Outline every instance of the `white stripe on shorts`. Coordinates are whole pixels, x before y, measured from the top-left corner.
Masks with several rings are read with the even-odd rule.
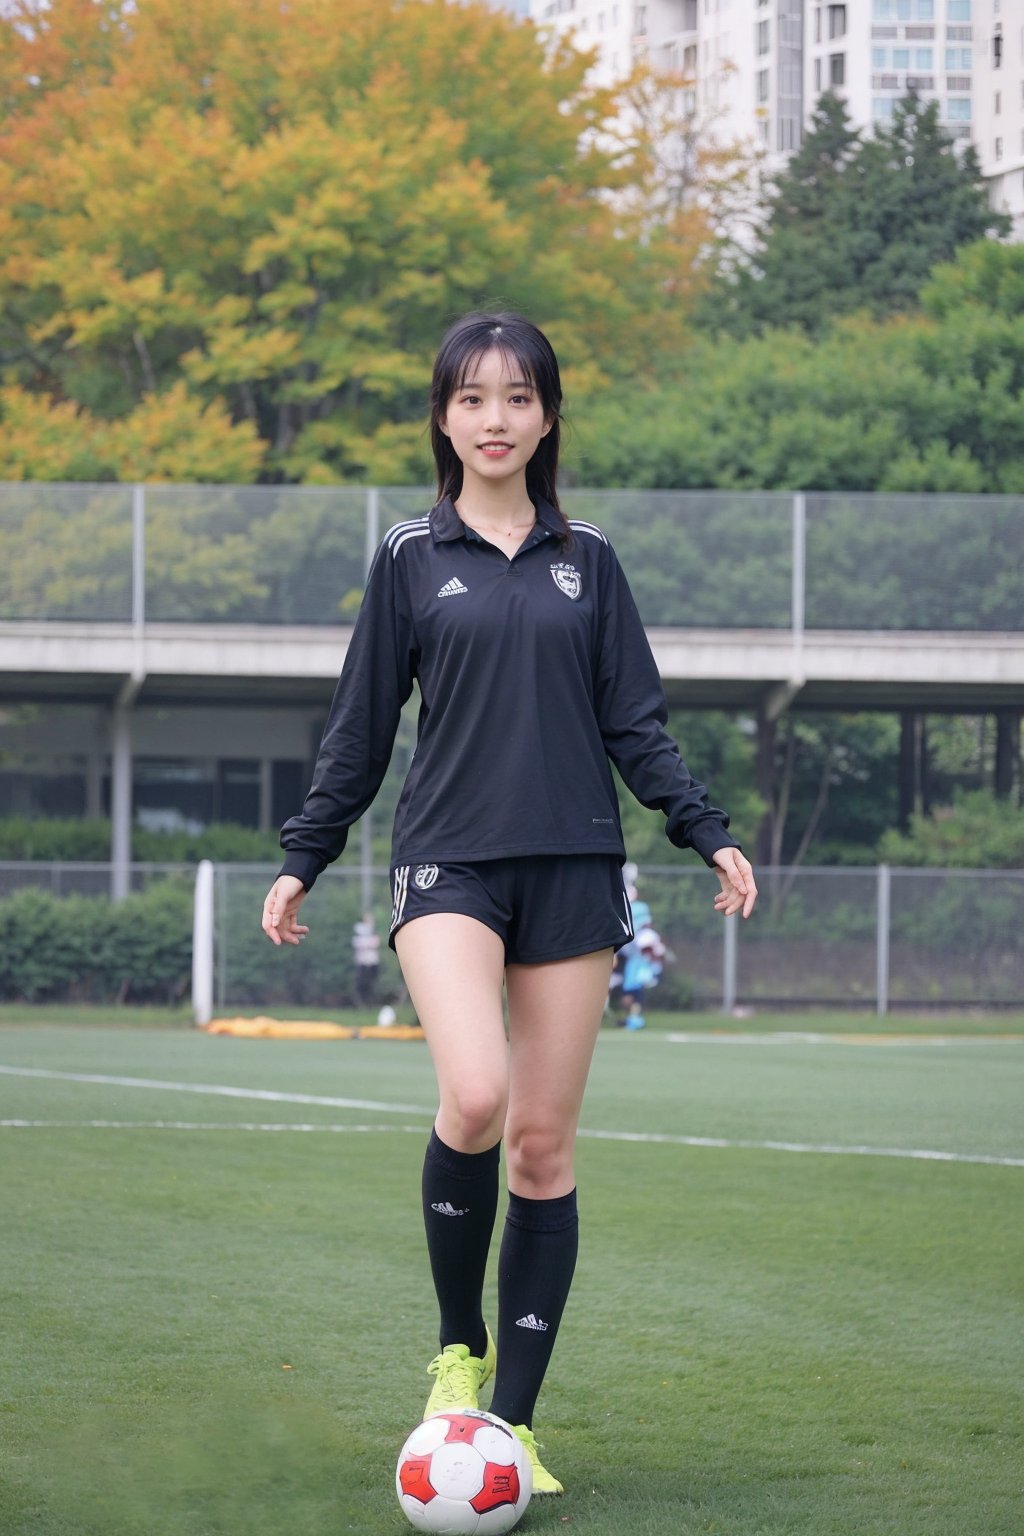
[[[401,866],[395,868],[393,880],[393,903],[391,924],[389,932],[393,933],[399,925],[403,917],[408,887],[408,879],[410,866]]]

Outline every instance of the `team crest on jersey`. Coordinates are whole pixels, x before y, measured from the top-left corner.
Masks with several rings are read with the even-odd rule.
[[[437,882],[439,871],[437,864],[428,864],[417,867],[414,877],[414,884],[421,890],[428,890]]]
[[[552,576],[560,591],[572,600],[577,600],[581,596],[582,586],[580,574],[572,564],[561,562],[550,567]]]

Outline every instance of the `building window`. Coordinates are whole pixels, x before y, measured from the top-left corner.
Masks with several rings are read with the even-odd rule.
[[[971,22],[971,0],[947,0],[947,21],[952,22]]]
[[[872,19],[877,22],[929,22],[934,20],[934,0],[873,0]],[[946,0],[949,5],[964,3],[969,7],[970,0]]]
[[[829,56],[829,78],[830,86],[841,86],[845,84],[845,54],[834,54]]]
[[[817,6],[814,12],[814,39],[815,43],[820,43],[822,39],[822,16],[821,7]]]
[[[634,33],[638,35],[646,35],[647,28],[646,5],[637,5],[635,10],[634,23]]]
[[[770,51],[770,21],[766,20],[757,23],[756,44],[756,51],[758,56],[763,56]]]
[[[822,62],[820,57],[814,59],[814,87],[816,95],[821,93],[822,88]]]
[[[756,79],[756,99],[759,104],[765,103],[769,100],[770,94],[770,73],[768,69],[758,71]]]
[[[972,69],[972,48],[946,48],[945,53],[945,67],[948,72],[966,72]]]
[[[914,68],[919,71],[931,72],[934,66],[933,64],[934,52],[933,48],[919,48],[914,50]]]
[[[874,121],[879,122],[889,121],[893,117],[896,98],[889,96],[872,98],[872,117]]]
[[[1003,153],[1003,139],[1000,137],[996,137],[994,141],[994,158],[997,160],[1001,160]]]
[[[962,122],[969,123],[972,117],[971,108],[971,99],[967,97],[951,97],[947,99],[946,110],[946,120],[952,122]]]
[[[829,39],[836,39],[846,35],[847,25],[846,4],[829,4],[828,9],[828,15]]]
[[[994,93],[994,115],[1001,115],[1001,92],[998,91]]]
[[[993,36],[993,68],[1000,69],[1002,62],[1002,56],[1003,40],[1001,31],[996,30]]]

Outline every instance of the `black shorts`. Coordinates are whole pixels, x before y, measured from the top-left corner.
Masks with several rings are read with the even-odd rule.
[[[606,853],[525,857],[465,863],[394,865],[391,870],[393,906],[389,945],[394,950],[396,932],[407,922],[430,913],[458,913],[477,919],[498,934],[504,943],[506,964],[539,964],[626,945],[633,937],[632,916],[618,857]]]

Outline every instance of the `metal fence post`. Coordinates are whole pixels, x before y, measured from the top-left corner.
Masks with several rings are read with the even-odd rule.
[[[133,803],[133,769],[132,708],[145,680],[145,486],[136,482],[132,488],[131,666],[120,688],[113,709],[111,752],[111,894],[113,901],[121,901],[129,894]]]
[[[373,827],[372,808],[367,807],[360,820],[361,905],[364,912],[370,910],[372,903]],[[367,576],[373,560],[379,540],[380,507],[379,488],[374,485],[367,488],[365,565]]]
[[[806,618],[806,500],[804,492],[795,492],[793,500],[792,554],[791,622],[794,648],[801,662],[796,675],[802,675],[802,649]]]
[[[725,918],[724,925],[723,958],[723,985],[722,1012],[731,1015],[737,1004],[738,938],[739,923],[735,917]]]
[[[227,868],[221,864],[214,867],[215,882],[211,894],[214,899],[214,907],[212,915],[211,930],[216,981],[215,990],[216,1006],[221,1009],[225,1008],[227,968],[227,944],[226,940],[228,912],[227,883]]]
[[[209,1024],[213,1016],[214,950],[214,866],[210,860],[201,860],[196,871],[193,919],[192,970],[192,1002],[194,1023],[198,1026]]]
[[[876,952],[876,1012],[879,1017],[887,1014],[889,1001],[891,886],[891,869],[886,863],[877,867],[877,929]]]
[[[132,622],[137,637],[145,622],[145,485],[136,482],[132,489]]]

